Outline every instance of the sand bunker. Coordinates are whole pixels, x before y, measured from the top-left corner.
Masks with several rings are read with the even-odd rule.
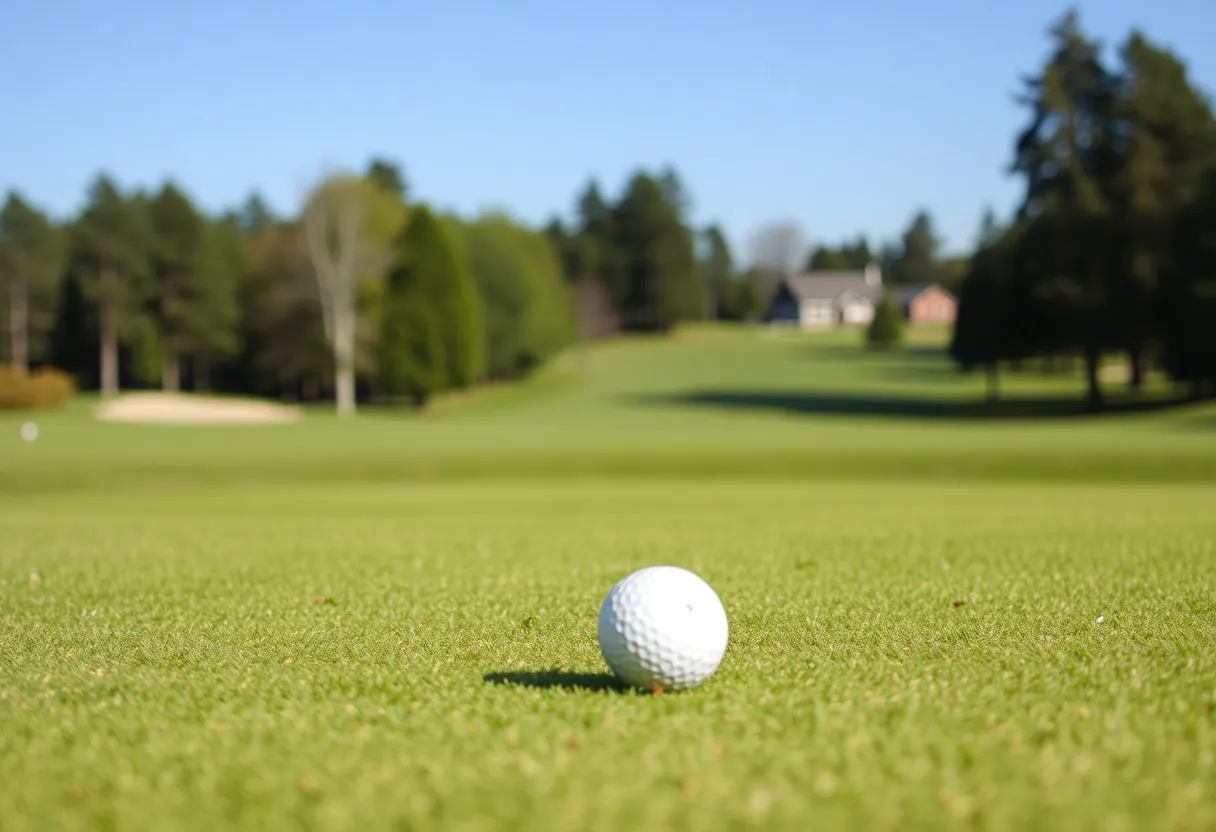
[[[94,414],[102,421],[144,423],[211,425],[232,425],[271,424],[293,422],[300,418],[299,408],[269,402],[245,399],[203,396],[195,394],[167,393],[131,393],[99,405]]]

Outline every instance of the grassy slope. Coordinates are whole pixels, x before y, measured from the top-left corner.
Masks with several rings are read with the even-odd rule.
[[[628,341],[595,349],[586,368],[572,355],[526,386],[481,394],[443,407],[425,421],[395,413],[365,413],[355,428],[320,410],[298,425],[280,427],[193,429],[102,424],[84,418],[87,404],[39,419],[44,439],[29,447],[18,439],[18,415],[0,415],[0,492],[55,488],[71,484],[110,488],[118,482],[144,480],[164,484],[179,479],[401,480],[410,478],[602,474],[793,474],[834,478],[850,476],[985,477],[1216,480],[1216,412],[1211,406],[1161,412],[1043,420],[930,417],[916,412],[950,403],[975,403],[982,397],[982,379],[955,374],[940,352],[940,337],[893,356],[872,355],[858,348],[855,332],[772,342],[751,331],[696,330],[673,343]],[[1004,386],[1011,395],[1060,396],[1066,405],[1080,400],[1080,379],[1007,378]]]
[[[865,358],[824,337],[805,344],[705,333],[672,345],[620,344],[596,352],[591,369],[449,405],[427,421],[377,414],[349,426],[319,414],[299,425],[254,429],[145,428],[92,424],[78,412],[41,417],[42,439],[30,446],[13,441],[19,419],[0,419],[0,650],[0,829],[410,829],[1043,828],[1210,829],[1216,822],[1216,561],[1211,408],[1029,424],[642,405],[636,395],[686,390],[974,397],[978,384],[941,371],[934,356]],[[720,591],[732,622],[731,646],[719,674],[700,690],[654,698],[613,688],[594,642],[599,599],[628,570],[659,561],[696,569]],[[815,477],[750,477],[747,461],[794,451]],[[905,466],[847,467],[848,481],[810,464],[816,457],[844,465],[855,453]],[[940,457],[992,480],[924,482]],[[1190,484],[1153,460],[1190,459]],[[549,454],[548,480],[527,480],[537,451]],[[716,478],[694,477],[698,457],[723,461]],[[1076,466],[1069,484],[1049,468],[1063,454]],[[615,461],[629,479],[586,475]],[[1077,383],[1024,380],[1025,393]],[[1114,470],[1144,482],[1099,483]]]

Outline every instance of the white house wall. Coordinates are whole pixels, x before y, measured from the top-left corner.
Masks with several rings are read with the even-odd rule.
[[[805,328],[819,328],[831,326],[834,318],[832,306],[829,302],[814,300],[800,302],[799,314],[801,325]]]
[[[846,324],[867,324],[872,321],[874,314],[874,308],[869,302],[850,302],[842,305],[841,314],[842,322]]]

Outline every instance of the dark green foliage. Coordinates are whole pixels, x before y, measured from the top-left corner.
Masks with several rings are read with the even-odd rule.
[[[741,321],[753,319],[765,313],[759,292],[760,281],[757,270],[753,268],[742,273],[737,281],[730,287],[728,297],[731,305],[732,315],[729,319]]]
[[[722,230],[718,225],[712,225],[701,233],[702,252],[698,264],[700,279],[706,294],[706,318],[713,320],[738,320],[737,276],[730,247]]]
[[[903,318],[899,308],[888,290],[882,296],[875,308],[874,315],[866,330],[866,343],[871,349],[888,350],[897,347],[902,340],[903,330]]]
[[[861,234],[853,243],[846,242],[838,247],[820,246],[813,249],[808,259],[805,271],[860,271],[875,261],[875,256],[871,250],[867,238]]]
[[[1081,351],[1086,363],[1088,405],[1095,410],[1104,404],[1098,373],[1102,352],[1116,340],[1112,303],[1114,275],[1117,267],[1112,251],[1110,185],[1118,164],[1115,122],[1118,80],[1102,63],[1098,45],[1082,33],[1076,13],[1070,10],[1051,30],[1053,50],[1041,72],[1026,81],[1022,103],[1030,111],[1028,124],[1017,139],[1012,170],[1025,178],[1025,194],[1018,216],[1029,224],[1023,242],[1027,249],[1022,258],[1027,267],[1020,271],[1032,302],[1019,326],[1031,334],[1036,352]]]
[[[486,355],[482,308],[477,288],[468,272],[456,257],[450,241],[437,223],[434,234],[437,242],[442,242],[433,249],[433,260],[418,267],[421,272],[430,271],[435,301],[436,323],[443,334],[447,384],[453,389],[465,388],[483,379],[485,373]]]
[[[1176,260],[1162,275],[1161,308],[1163,331],[1162,363],[1174,379],[1190,384],[1196,397],[1216,394],[1216,165],[1207,174],[1199,178],[1200,193],[1179,213],[1175,230]]]
[[[384,306],[377,356],[377,381],[379,389],[390,397],[407,397],[419,408],[424,407],[433,396],[444,388],[444,337],[433,306],[417,295],[417,289],[408,285],[409,276],[403,272],[396,272],[390,278],[390,287]]]
[[[702,318],[707,314],[710,296],[695,253],[694,234],[684,220],[692,202],[676,171],[668,166],[655,177],[640,170],[632,176],[621,198],[611,206],[605,201],[595,180],[589,182],[577,200],[577,220],[569,232],[559,222],[551,223],[546,232],[557,251],[566,278],[571,284],[593,279],[602,284],[614,307],[616,319],[625,329],[666,332],[681,321]]]
[[[104,394],[117,393],[119,382],[119,342],[140,332],[148,299],[152,296],[151,269],[152,232],[149,223],[147,198],[138,193],[128,197],[121,193],[112,180],[102,174],[90,187],[87,206],[72,230],[68,268],[76,275],[83,293],[93,303],[98,319],[100,364],[99,383]]]
[[[113,181],[102,175],[90,186],[87,206],[72,230],[71,245],[71,265],[81,277],[85,293],[96,303],[112,303],[129,319],[137,318],[152,291],[150,261],[152,237],[147,208],[147,200],[137,193],[129,197],[121,193]]]
[[[398,263],[388,278],[381,316],[377,361],[377,378],[382,391],[389,396],[409,395],[421,403],[437,392],[465,387],[481,379],[485,368],[485,340],[478,290],[461,263],[445,230],[427,207],[418,206],[399,242]]]
[[[1140,33],[1134,31],[1120,49],[1122,63],[1116,114],[1120,159],[1110,189],[1113,206],[1112,229],[1121,256],[1112,279],[1112,315],[1121,346],[1127,351],[1133,371],[1130,383],[1138,389],[1143,381],[1145,361],[1165,332],[1156,302],[1168,271],[1179,266],[1172,231],[1204,182],[1204,173],[1216,160],[1216,123],[1208,103],[1189,81],[1185,65],[1175,55],[1148,42]]]
[[[452,218],[445,222],[450,239],[454,241],[461,261],[473,278],[478,288],[485,334],[487,375],[493,380],[519,377],[571,342],[574,336],[573,301],[559,262],[548,237],[532,230],[503,215],[490,214],[468,223]]]
[[[155,295],[152,307],[155,316],[165,389],[179,389],[183,359],[192,358],[198,363],[225,357],[236,350],[238,272],[241,264],[239,232],[234,222],[217,223],[199,213],[185,194],[172,183],[167,183],[148,205],[152,234],[152,272],[155,283]]]
[[[981,366],[987,374],[989,400],[994,401],[998,398],[997,386],[999,366],[1002,361],[1021,359],[1023,347],[1019,340],[1018,321],[1025,313],[1019,306],[1021,300],[1018,296],[1013,252],[1019,241],[1017,228],[1004,233],[997,229],[994,217],[988,214],[980,238],[982,242],[971,262],[959,288],[957,315],[949,350],[952,359],[967,373]]]
[[[640,330],[668,331],[680,321],[699,317],[704,307],[703,295],[697,277],[691,232],[681,222],[677,209],[669,203],[660,182],[640,171],[633,176],[622,198],[611,213],[612,249],[617,257],[615,299],[628,327]]]
[[[239,361],[243,366],[244,389],[289,398],[300,396],[309,399],[320,389],[322,381],[333,376],[332,352],[324,335],[322,322],[314,301],[299,273],[299,256],[294,226],[285,223],[270,225],[245,242],[240,297],[243,312],[239,338],[241,349]]]
[[[980,246],[986,260],[1001,259],[1007,298],[1002,304],[1003,329],[983,325],[971,332],[986,303],[979,278],[965,291],[956,336],[958,361],[988,363],[986,356],[1083,355],[1086,364],[1088,405],[1096,409],[1105,403],[1098,374],[1103,353],[1117,349],[1128,353],[1133,389],[1141,386],[1150,354],[1168,354],[1167,367],[1180,380],[1195,370],[1183,356],[1201,355],[1205,314],[1201,286],[1205,267],[1199,247],[1185,247],[1179,226],[1216,151],[1216,125],[1207,100],[1188,81],[1183,63],[1134,32],[1120,49],[1121,65],[1113,71],[1103,63],[1099,45],[1082,33],[1077,14],[1071,10],[1050,30],[1054,49],[1042,70],[1027,81],[1022,103],[1029,109],[1028,124],[1017,139],[1013,168],[1026,182],[1014,244],[992,245],[995,228],[987,227]],[[977,269],[983,275],[994,269],[990,261]]]
[[[97,359],[98,323],[81,285],[82,278],[74,273],[68,272],[61,283],[53,327],[50,338],[50,362],[72,374],[80,387],[94,388],[99,384]]]
[[[48,337],[54,317],[55,299],[62,271],[63,237],[46,215],[26,202],[16,192],[10,192],[0,213],[0,308],[6,311],[0,330],[6,331],[7,360],[21,371],[47,358],[49,350]]]
[[[408,186],[403,171],[398,164],[383,158],[375,158],[369,163],[365,176],[383,190],[399,198],[403,203],[409,201]]]
[[[899,253],[886,271],[889,282],[896,284],[946,283],[947,270],[940,257],[940,244],[931,217],[927,211],[922,210],[917,212],[902,236]]]
[[[277,219],[260,194],[254,192],[246,200],[239,210],[235,211],[235,220],[238,228],[245,237],[253,237],[277,223]]]

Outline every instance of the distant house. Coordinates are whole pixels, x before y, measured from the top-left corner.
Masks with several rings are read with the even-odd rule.
[[[788,277],[779,284],[774,294],[768,318],[771,324],[797,326],[804,329],[822,328],[843,325],[865,325],[872,320],[875,307],[882,294],[881,271],[872,264],[863,271],[816,271]]]
[[[955,320],[957,309],[957,298],[936,283],[892,287],[893,299],[901,309],[906,320],[912,323],[937,323],[952,324]]]

